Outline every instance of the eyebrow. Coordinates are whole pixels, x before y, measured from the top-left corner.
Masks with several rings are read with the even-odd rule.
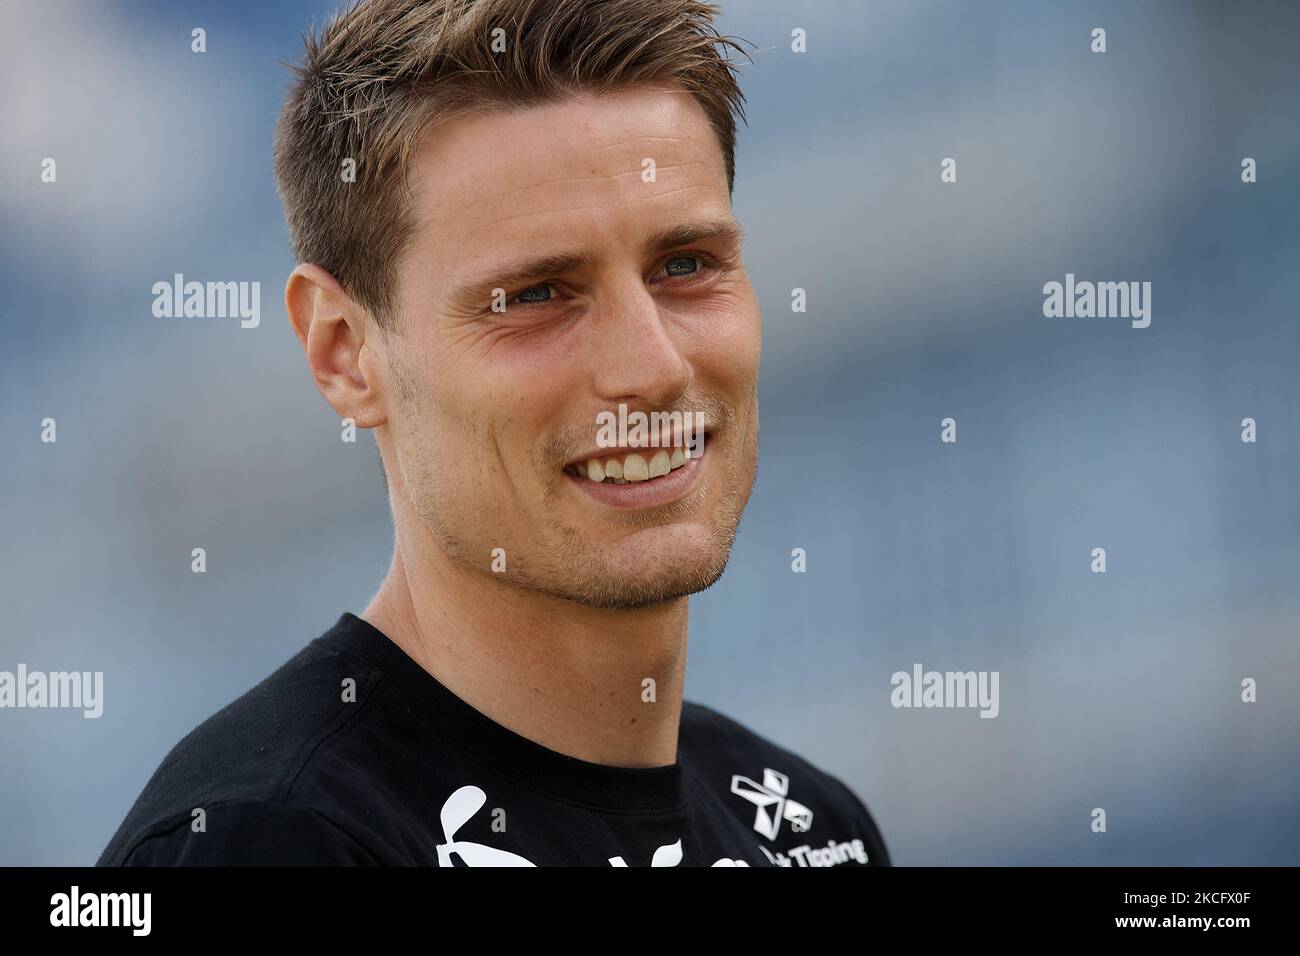
[[[507,289],[532,280],[562,275],[583,269],[593,269],[599,260],[594,250],[576,250],[569,252],[550,254],[497,268],[465,283],[452,294],[451,301],[460,305],[476,307],[489,300],[495,288]],[[743,230],[733,218],[722,218],[681,224],[658,230],[650,235],[644,245],[645,250],[652,254],[665,252],[673,248],[704,242],[717,242],[737,247],[743,242]]]
[[[647,250],[656,253],[680,246],[712,241],[739,246],[743,240],[743,231],[737,222],[731,217],[695,223],[688,223],[660,230],[652,234],[646,244]]]

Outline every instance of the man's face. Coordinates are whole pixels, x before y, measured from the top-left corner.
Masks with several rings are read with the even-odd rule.
[[[369,344],[381,350],[392,373],[386,465],[434,542],[461,568],[555,596],[601,607],[635,608],[699,591],[720,577],[756,471],[760,317],[732,215],[721,149],[701,107],[685,91],[642,88],[557,104],[460,118],[436,127],[420,146],[413,169],[415,233],[398,264],[396,332]],[[644,481],[596,482],[586,462],[626,465],[628,450],[599,445],[597,415],[632,411],[702,412],[707,433],[702,452],[683,467]],[[656,447],[640,455],[651,466]]]

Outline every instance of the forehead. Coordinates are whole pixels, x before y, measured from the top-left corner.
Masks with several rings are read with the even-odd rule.
[[[462,117],[434,127],[419,146],[412,166],[415,230],[411,246],[425,253],[454,248],[461,260],[547,240],[553,241],[633,239],[638,232],[655,229],[686,212],[698,217],[729,215],[730,203],[721,146],[701,106],[687,91],[672,87],[629,89],[607,94],[584,94],[563,102]]]

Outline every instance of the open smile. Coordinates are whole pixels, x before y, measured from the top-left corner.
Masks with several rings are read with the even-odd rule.
[[[579,490],[605,504],[629,509],[644,508],[668,503],[683,496],[694,486],[699,475],[706,441],[688,457],[684,448],[606,449],[586,459],[570,463],[563,470]]]

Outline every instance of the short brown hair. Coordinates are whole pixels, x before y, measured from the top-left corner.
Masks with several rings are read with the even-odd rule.
[[[744,120],[744,102],[728,47],[748,56],[737,39],[720,35],[712,26],[718,8],[701,0],[365,0],[336,15],[320,32],[305,35],[306,53],[275,130],[274,171],[298,260],[322,266],[387,329],[393,305],[392,267],[411,232],[407,170],[416,143],[428,127],[464,113],[555,102],[579,92],[610,92],[645,83],[678,82],[700,103],[721,145],[729,190],[733,189],[736,118]],[[355,183],[343,180],[346,159],[355,160]]]

